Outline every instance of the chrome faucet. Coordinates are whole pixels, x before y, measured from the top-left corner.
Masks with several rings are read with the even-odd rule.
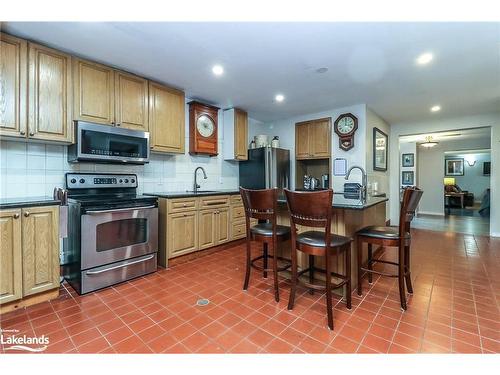
[[[200,186],[197,182],[197,172],[200,168],[203,173],[204,177],[204,179],[207,179],[207,175],[205,169],[202,167],[200,166],[196,168],[194,172],[194,181],[193,192],[196,193],[197,193]]]
[[[347,172],[346,177],[345,175],[345,180],[348,180],[352,170],[354,169],[358,169],[361,171],[362,175],[362,184],[361,188],[360,197],[362,200],[366,200],[367,192],[367,176],[366,172],[362,167],[358,166],[352,166]]]

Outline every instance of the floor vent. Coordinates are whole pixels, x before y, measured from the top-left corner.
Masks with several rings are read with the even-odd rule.
[[[211,302],[207,299],[199,299],[198,301],[197,299],[196,305],[199,306],[205,306],[209,304]]]

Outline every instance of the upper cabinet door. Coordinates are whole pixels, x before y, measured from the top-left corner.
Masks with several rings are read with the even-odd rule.
[[[151,82],[149,84],[149,129],[151,136],[150,144],[153,151],[184,154],[185,150],[185,97],[183,92]]]
[[[296,129],[295,133],[296,141],[296,159],[302,159],[311,157],[310,152],[310,125],[307,121],[303,123],[296,124]]]
[[[114,107],[114,70],[110,67],[74,58],[73,68],[74,100],[74,119],[105,124],[113,124],[115,120]]]
[[[59,221],[59,206],[51,206],[49,207],[35,207],[22,210],[23,273],[23,284],[24,296],[35,294],[40,292],[58,288],[60,283],[59,258],[59,237],[58,233]]]
[[[235,111],[235,134],[234,144],[235,160],[248,160],[248,117],[247,112],[237,109]]]
[[[21,217],[20,219],[21,210],[2,210],[0,213],[0,234],[1,238],[0,245],[0,304],[17,300],[22,297],[22,279],[21,228]]]
[[[123,72],[117,71],[115,74],[115,116],[117,126],[121,126],[127,128],[144,131],[148,131],[148,82],[146,79]]]
[[[72,142],[72,123],[71,114],[72,92],[71,56],[42,46],[30,43],[29,48],[29,98],[28,102],[29,114],[28,118],[29,138],[67,142]]]
[[[330,148],[331,128],[330,119],[328,118],[326,119],[316,120],[310,123],[310,128],[309,130],[312,136],[310,144],[311,152],[312,156],[316,158],[326,158],[330,157]]]
[[[27,91],[27,41],[0,33],[0,135],[7,136],[22,137],[26,137]]]

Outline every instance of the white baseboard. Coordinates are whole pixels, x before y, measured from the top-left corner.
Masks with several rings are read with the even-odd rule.
[[[441,216],[445,216],[444,211],[443,213],[437,212],[427,211],[423,211],[419,210],[417,214],[417,216],[418,218],[418,215],[423,214],[428,215]]]
[[[490,232],[490,237],[500,237],[500,233],[498,232]]]

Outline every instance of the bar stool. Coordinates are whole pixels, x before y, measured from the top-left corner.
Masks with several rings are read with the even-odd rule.
[[[410,223],[414,216],[416,209],[423,194],[423,191],[415,187],[411,187],[404,190],[400,211],[399,226],[371,226],[363,228],[356,233],[357,243],[358,277],[358,285],[357,289],[358,295],[362,296],[362,282],[363,272],[368,273],[368,279],[371,284],[372,280],[372,274],[398,278],[401,307],[405,311],[407,308],[405,290],[405,279],[408,293],[412,294],[413,290],[411,282],[410,267],[410,246],[411,242]],[[372,248],[372,244],[398,248],[398,261],[394,262],[377,259],[373,259]],[[398,267],[398,274],[390,274],[373,270],[373,264],[378,262],[394,265]],[[368,257],[366,265],[362,264],[362,251],[364,242],[368,242]]]
[[[287,261],[284,258],[277,256],[278,242],[282,242],[290,239],[290,227],[281,225],[277,225],[277,217],[278,189],[251,190],[240,187],[240,193],[242,197],[245,212],[247,233],[246,242],[246,274],[243,289],[247,291],[249,282],[251,268],[259,270],[263,272],[263,277],[267,278],[267,272],[273,272],[274,278],[275,300],[279,303],[278,273],[289,268],[290,264],[278,268],[277,260]],[[251,256],[251,241],[263,242],[263,254],[252,259]],[[267,221],[250,227],[250,220],[252,217],[261,221]],[[263,266],[256,265],[255,261],[263,259]],[[272,257],[272,268],[268,268],[268,259]],[[268,246],[271,245],[273,253],[271,256],[268,252]]]
[[[326,291],[328,326],[333,331],[333,312],[331,296],[331,289],[346,286],[346,308],[351,309],[351,245],[352,239],[331,233],[332,204],[333,190],[329,190],[317,192],[295,192],[285,189],[286,197],[291,220],[291,235],[292,249],[291,253],[292,267],[291,290],[288,309],[293,309],[297,285],[302,274],[309,272],[309,282],[300,281],[312,291],[317,290]],[[333,249],[338,257],[341,252],[345,252],[345,275],[332,272],[330,261]],[[297,262],[297,250],[309,255],[309,267],[299,272]],[[297,235],[296,225],[303,225],[311,227],[323,228],[325,232],[319,231],[307,231]],[[325,273],[325,287],[314,283],[314,271]],[[314,266],[314,259],[317,255],[325,258],[325,270],[319,269]],[[341,279],[340,283],[332,284],[331,276]]]

